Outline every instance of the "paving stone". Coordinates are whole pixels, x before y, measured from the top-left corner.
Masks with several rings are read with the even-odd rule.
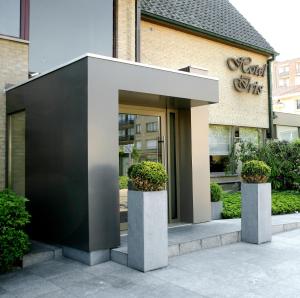
[[[216,236],[207,238],[201,240],[201,244],[203,249],[213,248],[221,246],[221,241],[220,236]]]
[[[239,237],[238,232],[232,232],[234,233],[229,233],[222,235],[221,236],[221,243],[222,245],[226,245],[235,243],[239,242]]]
[[[284,227],[281,223],[280,225],[273,225],[272,228],[272,234],[276,234],[284,232]]]
[[[289,224],[284,224],[284,231],[288,231],[292,230],[297,229],[297,223],[287,223]]]
[[[127,266],[128,262],[128,254],[124,252],[116,250],[111,250],[111,260],[119,264]]]
[[[177,244],[173,245],[169,245],[168,248],[168,254],[169,258],[174,257],[179,255],[179,245]]]
[[[201,248],[201,242],[200,240],[197,240],[193,241],[182,243],[179,246],[179,251],[180,255],[200,250]]]

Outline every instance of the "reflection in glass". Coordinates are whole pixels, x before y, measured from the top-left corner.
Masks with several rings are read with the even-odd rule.
[[[127,202],[127,194],[128,190],[127,183],[128,180],[127,175],[128,168],[133,164],[143,161],[151,161],[162,162],[162,151],[160,139],[161,139],[161,120],[159,116],[137,115],[121,113],[119,115],[119,177],[120,199],[120,213],[121,229],[123,224],[127,222],[127,213],[128,209]]]

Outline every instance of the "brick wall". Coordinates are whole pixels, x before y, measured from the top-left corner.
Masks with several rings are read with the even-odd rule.
[[[267,63],[267,57],[262,55],[201,37],[156,24],[146,21],[142,21],[141,28],[141,62],[145,63],[173,69],[179,69],[190,65],[203,68],[208,69],[208,75],[219,78],[220,86],[220,103],[209,106],[209,123],[216,124],[268,128],[268,107],[267,74],[264,78],[260,77],[252,76],[252,80],[264,85],[263,94],[257,95],[237,92],[233,87],[233,79],[240,77],[241,71],[230,71],[227,66],[226,62],[228,57],[251,57],[253,64],[263,65]]]
[[[28,76],[28,43],[0,36],[0,190],[5,186],[5,155],[6,115],[6,109],[4,88],[7,83],[14,84],[26,80]]]

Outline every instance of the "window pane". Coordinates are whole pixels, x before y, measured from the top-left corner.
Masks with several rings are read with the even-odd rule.
[[[16,37],[20,37],[20,0],[0,0],[0,34],[2,35],[6,35]]]
[[[240,127],[239,130],[239,135],[241,140],[245,142],[250,142],[257,145],[259,142],[259,136],[258,129],[256,128],[252,128]]]
[[[277,138],[282,141],[292,141],[298,138],[299,136],[298,131],[298,127],[281,126],[277,126]]]
[[[209,130],[209,147],[210,155],[221,155],[219,156],[229,155],[230,147],[230,127],[226,126],[214,125],[210,125]]]

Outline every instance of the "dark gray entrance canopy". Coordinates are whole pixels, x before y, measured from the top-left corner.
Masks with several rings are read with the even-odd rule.
[[[32,215],[31,236],[35,239],[61,244],[71,248],[89,253],[118,246],[120,241],[119,222],[118,167],[118,116],[120,103],[152,107],[169,107],[187,110],[199,106],[218,102],[218,80],[213,78],[148,66],[95,55],[89,54],[7,90],[7,114],[25,110],[26,114],[26,176],[26,195],[30,201],[30,211]],[[94,263],[89,259],[86,263]]]

